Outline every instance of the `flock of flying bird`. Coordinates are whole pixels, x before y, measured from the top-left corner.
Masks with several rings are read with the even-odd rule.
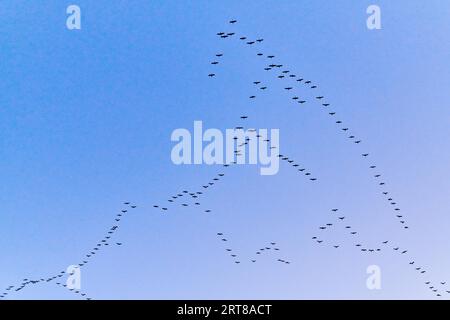
[[[283,87],[288,92],[295,92],[290,95],[291,100],[301,105],[307,103],[308,101],[295,93],[296,83],[300,83],[302,89],[305,88],[312,90],[318,90],[318,85],[300,76],[298,76],[279,62],[274,62],[275,55],[271,54],[265,54],[256,46],[256,56],[262,58],[266,58],[268,62],[263,62],[263,70],[269,72],[274,72],[274,78],[290,82]],[[409,228],[404,215],[400,213],[401,209],[398,205],[397,202],[386,188],[387,183],[383,179],[381,174],[375,164],[371,163],[368,166],[376,183],[382,190],[380,191],[384,198],[392,208],[396,218],[404,230]],[[342,120],[337,118],[337,112],[330,108],[331,104],[325,100],[324,96],[316,93],[312,102],[318,102],[322,108],[333,120],[338,125],[340,130],[345,133],[348,140],[357,145],[362,145],[362,140],[355,135],[351,133],[350,128],[344,125]],[[408,256],[409,251],[398,246],[391,244],[389,240],[381,241],[380,246],[370,247],[358,242],[353,245],[362,252],[380,252],[389,248],[402,255]],[[255,40],[250,40],[245,36],[237,36],[235,32],[218,32],[217,34],[221,39],[234,38],[241,42],[247,46],[254,47],[265,40],[262,37]],[[408,264],[413,267],[415,271],[422,275],[426,275],[428,270],[417,265],[416,260],[409,256]],[[441,291],[428,280],[423,283],[438,297],[442,296]],[[360,234],[353,229],[351,225],[345,224],[345,228],[352,237]],[[268,86],[257,80],[252,83],[260,88],[260,90],[267,91]],[[320,230],[328,230],[333,226],[332,222],[319,227]],[[370,159],[370,154],[362,151],[361,156],[365,159]],[[312,239],[320,244],[325,242],[315,235]],[[337,221],[342,222],[347,218],[344,216],[337,216]],[[254,93],[249,95],[249,99],[256,99],[258,95]],[[209,77],[216,77],[216,71],[208,74]],[[339,244],[332,244],[333,248],[337,249],[342,246]],[[286,160],[290,163],[289,158],[279,155],[282,160]],[[210,64],[218,65],[219,61],[214,60]],[[216,57],[223,57],[223,53],[218,53]],[[440,281],[440,285],[445,285],[447,281]],[[235,24],[237,20],[232,20],[229,24]],[[337,212],[339,209],[332,209],[331,212]],[[444,290],[446,293],[450,294],[450,290]]]
[[[295,74],[284,65],[275,61],[275,54],[265,54],[258,49],[257,44],[264,42],[263,37],[251,40],[244,36],[238,36],[235,31],[231,32],[218,32],[217,36],[221,39],[231,39],[235,38],[247,46],[256,48],[256,57],[269,61],[262,60],[263,70],[267,72],[273,72],[275,79],[287,82],[283,89],[290,94],[290,100],[299,105],[303,105],[312,102],[317,102],[346,135],[347,140],[357,145],[362,145],[362,140],[356,137],[350,130],[338,117],[336,111],[330,108],[331,104],[327,102],[323,95],[315,94],[313,101],[308,101],[296,93],[299,85],[301,89],[318,90],[318,85],[309,80]],[[387,250],[392,250],[408,258],[408,264],[414,268],[420,275],[427,275],[427,270],[417,265],[416,261],[409,255],[409,250],[393,244],[389,240],[385,240],[376,246],[368,246],[357,240],[361,235],[347,221],[347,217],[339,214],[339,209],[333,207],[334,220],[319,227],[320,232],[326,232],[340,225],[354,240],[354,245],[360,252],[375,253]],[[178,209],[192,206],[201,210],[205,213],[212,213],[210,208],[201,208],[200,199],[225,176],[225,170],[221,170],[214,177],[194,191],[184,190],[168,197],[166,205],[154,204],[153,207],[165,213],[171,209]],[[117,231],[124,216],[137,206],[127,201],[124,208],[117,213],[112,226],[95,246],[89,250],[78,264],[78,268],[88,264],[101,250],[110,245],[122,246],[122,242],[115,242],[111,239]],[[57,281],[65,275],[72,275],[63,270],[51,276],[32,280],[25,278],[17,285],[10,285],[0,292],[0,298],[5,298],[13,291],[18,292],[31,285],[54,282],[58,286],[65,288],[85,299],[90,300],[86,293],[76,289],[69,289],[67,285]],[[255,257],[242,260],[234,249],[228,245],[229,240],[223,232],[216,232],[217,239],[226,245],[225,251],[232,258],[235,264],[240,264],[244,261],[255,263],[260,256],[280,251],[275,242],[270,242],[255,251]],[[386,182],[382,179],[382,175],[376,171],[378,166],[372,164],[368,165],[377,184],[382,188],[381,193],[389,203],[403,229],[409,228],[398,204],[386,189]],[[278,157],[312,182],[318,180],[306,168],[287,156],[278,153]],[[440,281],[437,285],[428,280],[423,282],[437,297],[441,297],[443,292],[450,294],[450,290],[440,289],[438,287],[446,285],[446,281]],[[245,146],[249,144],[251,138],[246,138],[245,142],[238,145],[234,153],[236,157],[243,156],[242,152],[245,152]],[[259,80],[254,80],[253,85],[264,92],[270,88]],[[220,60],[225,54],[217,53],[211,65],[216,66],[221,64]],[[319,244],[326,244],[320,235],[312,236],[312,240]],[[292,264],[289,260],[279,258],[275,261],[285,264]],[[270,140],[257,134],[255,139],[264,139],[263,141],[270,144]],[[255,93],[251,93],[248,98],[254,101],[259,96]],[[361,152],[361,158],[370,159],[368,152]],[[223,164],[223,168],[227,168],[237,163],[235,159],[232,163]],[[342,244],[330,244],[335,249],[343,248]],[[241,115],[238,120],[243,121],[249,118],[248,115]],[[211,78],[217,77],[217,71],[207,74]],[[237,19],[228,22],[232,25],[237,24]],[[246,129],[241,125],[234,129]],[[277,149],[273,145],[270,149]]]
[[[301,94],[295,94],[298,84],[300,84],[300,89],[308,88],[306,89],[317,90],[319,85],[312,83],[312,80],[308,80],[295,74],[284,65],[273,61],[276,57],[272,54],[265,54],[256,49],[256,56],[267,59],[271,62],[263,62],[263,70],[268,71],[273,71],[276,78],[282,80],[289,81],[283,88],[288,92],[294,90],[290,97],[295,103],[304,104],[310,101],[300,98]],[[349,127],[344,125],[343,121],[339,119],[336,111],[329,108],[331,104],[325,101],[325,96],[318,94],[314,94],[314,101],[319,102],[323,109],[339,127],[340,130],[345,133],[348,140],[357,145],[362,145],[362,139],[360,139],[354,134],[352,134]],[[382,173],[374,173],[373,176],[376,180],[377,185],[384,189],[380,192],[390,204],[395,212],[398,220],[404,229],[409,228],[403,215],[397,214],[401,210],[397,203],[386,188],[387,184],[382,178]],[[263,37],[255,40],[250,40],[245,36],[238,37],[235,32],[218,32],[217,35],[223,39],[236,37],[245,44],[249,46],[253,46],[264,41]],[[260,90],[267,90],[268,86],[262,84],[262,81],[257,80],[252,83],[260,88]],[[369,159],[370,154],[362,151],[361,156],[366,159]],[[371,164],[367,167],[372,170],[378,169],[376,165]],[[257,99],[257,94],[250,94],[249,99]],[[215,60],[210,63],[215,66],[221,63]],[[207,74],[210,77],[216,77],[216,72]],[[224,53],[218,53],[215,57],[223,57]],[[231,20],[229,24],[236,24],[237,20]],[[244,127],[235,127],[239,129]],[[286,159],[281,156],[284,161]],[[246,120],[249,117],[245,116]]]
[[[416,260],[411,255],[407,248],[402,248],[388,240],[381,241],[377,246],[369,246],[360,241],[356,241],[361,237],[359,232],[350,224],[346,223],[347,219],[345,216],[337,215],[339,209],[335,208],[331,210],[335,217],[334,222],[330,222],[319,227],[320,232],[328,231],[337,226],[343,228],[352,238],[353,242],[353,246],[361,252],[372,253],[378,253],[382,251],[392,250],[400,255],[405,256],[408,262],[408,265],[414,269],[419,274],[423,276],[427,276],[427,269],[422,266],[419,266]],[[442,286],[446,285],[446,281],[439,281],[439,286],[433,283],[429,280],[423,280],[424,283],[430,291],[438,297],[441,297],[443,292],[450,294],[450,290],[443,288]],[[325,244],[325,241],[319,236],[313,236],[311,239],[319,244]],[[339,244],[330,244],[333,248],[337,249],[343,246]],[[438,287],[440,286],[441,290]]]
[[[114,246],[122,246],[123,243],[112,240],[119,228],[122,220],[130,210],[136,209],[137,206],[127,201],[123,203],[124,207],[115,216],[112,226],[108,229],[104,235],[91,249],[87,251],[82,259],[74,266],[80,268],[89,264],[95,256],[101,252],[105,248],[111,245]],[[5,288],[4,292],[0,292],[0,298],[6,298],[12,292],[18,292],[31,285],[50,283],[54,283],[58,286],[65,288],[82,298],[88,300],[93,299],[79,289],[72,288],[66,284],[54,280],[62,280],[63,276],[70,276],[75,275],[73,271],[69,273],[65,269],[50,276],[42,277],[35,279],[24,278],[19,285],[11,285]]]
[[[218,232],[217,235],[218,239],[222,242],[227,244],[225,251],[232,257],[235,264],[240,264],[241,262],[238,255],[235,250],[231,249],[228,244],[229,243],[229,239],[225,237],[224,233]],[[262,256],[264,254],[269,254],[273,252],[279,252],[280,248],[276,247],[277,243],[275,242],[271,242],[256,250],[255,253],[258,257]],[[275,261],[286,264],[290,264],[291,262],[287,260],[279,258]],[[245,259],[251,261],[251,262],[256,264],[257,260],[256,256],[250,259]]]

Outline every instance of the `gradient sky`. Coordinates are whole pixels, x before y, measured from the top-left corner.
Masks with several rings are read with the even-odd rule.
[[[24,278],[37,278],[57,272],[78,261],[103,235],[126,200],[139,205],[126,219],[114,239],[124,243],[121,247],[108,247],[82,270],[82,289],[95,299],[434,299],[423,281],[450,281],[450,263],[448,233],[450,226],[450,142],[450,74],[449,55],[450,3],[446,1],[213,1],[33,1],[10,0],[0,2],[0,93],[0,288],[17,284]],[[174,166],[170,160],[171,132],[178,128],[192,129],[194,120],[202,120],[206,128],[233,128],[242,114],[250,116],[245,125],[260,128],[279,128],[281,151],[309,169],[319,180],[314,184],[283,162],[276,176],[260,176],[257,166],[230,167],[222,182],[201,201],[212,213],[177,207],[164,215],[151,207],[184,189],[196,190],[223,169],[215,166]],[[277,60],[295,73],[313,81],[342,120],[364,143],[360,146],[353,145],[315,102],[295,106],[279,81],[265,71],[255,54],[259,51],[277,56]],[[312,242],[311,237],[318,234],[318,226],[330,221],[330,208],[337,208],[359,232],[364,243],[376,243],[388,239],[408,248],[419,264],[430,271],[421,277],[408,264],[408,260],[390,251],[370,255],[357,252],[349,235],[338,231],[328,234],[327,239],[342,246],[338,251]],[[235,265],[216,236],[217,231],[228,235],[231,247],[250,257],[255,250],[274,240],[281,249],[281,257],[293,262],[286,266],[267,257],[254,264]],[[409,222],[410,231],[403,231],[374,181],[367,164],[375,162]],[[54,284],[42,284],[11,295],[8,299],[72,299],[78,297]],[[72,3],[81,6],[82,30],[66,30],[66,7]],[[366,289],[366,267],[375,264],[381,266],[382,290]],[[237,40],[217,38],[219,30],[266,40],[255,48],[248,48]],[[382,30],[368,31],[366,8],[375,3],[381,7]],[[264,81],[270,89],[262,95],[251,83],[256,80]],[[225,54],[218,66],[209,65],[218,51]],[[361,158],[361,151],[370,153],[370,160]],[[257,92],[258,98],[250,102],[248,97]],[[206,77],[211,71],[218,74],[214,79]],[[238,19],[236,26],[226,23],[231,19]],[[311,98],[311,91],[303,90],[306,98]]]

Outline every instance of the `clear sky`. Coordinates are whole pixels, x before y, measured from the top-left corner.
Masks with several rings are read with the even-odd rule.
[[[123,221],[110,246],[104,249],[82,269],[82,290],[95,299],[341,299],[432,299],[436,297],[423,282],[450,281],[449,208],[450,64],[450,3],[446,1],[285,1],[82,1],[8,1],[0,2],[0,204],[0,290],[23,280],[49,276],[79,261],[102,238],[127,200],[138,206]],[[261,176],[257,167],[175,166],[170,159],[172,131],[178,128],[192,129],[195,120],[202,120],[205,127],[224,129],[239,125],[280,129],[280,151],[308,169],[318,180],[314,182],[283,161],[276,176]],[[226,174],[201,200],[201,209],[172,205],[165,215],[153,206],[184,190],[197,191],[221,171]],[[10,295],[7,299],[79,299],[76,295],[52,283],[35,285]],[[259,52],[276,55],[274,61],[298,76],[312,81],[316,89],[275,77],[280,71],[263,71],[269,60],[255,55]],[[389,248],[377,253],[362,253],[353,245],[360,241],[374,247],[387,240],[409,250],[405,256]],[[66,29],[66,7],[72,3],[81,7],[82,30]],[[382,30],[368,30],[366,8],[373,3],[381,7]],[[366,267],[377,264],[381,270],[381,290],[366,289]],[[387,189],[395,199],[410,228],[405,231],[381,191]],[[243,263],[236,265],[215,233],[223,232]],[[256,251],[272,242],[276,242],[281,251],[261,256],[255,264],[250,262]],[[358,233],[354,240],[329,211],[334,207]],[[296,92],[308,102],[303,105],[294,103],[284,88],[287,81],[294,84]],[[321,94],[336,114],[333,119],[314,97]],[[354,145],[340,128],[345,127],[363,143]],[[265,41],[250,46],[237,39],[242,36]],[[422,275],[409,265],[411,258],[428,273]],[[263,92],[251,82],[260,80],[269,88]],[[220,39],[216,32],[235,32],[231,38]],[[223,53],[219,65],[211,65],[216,53]],[[318,230],[332,220],[336,229]],[[320,236],[326,243],[314,243],[312,236]],[[289,265],[275,261],[279,258],[291,261]],[[382,173],[382,180],[375,180],[373,174]],[[438,287],[444,293],[450,286]],[[242,114],[250,118],[240,122]],[[368,168],[376,163],[376,172]]]

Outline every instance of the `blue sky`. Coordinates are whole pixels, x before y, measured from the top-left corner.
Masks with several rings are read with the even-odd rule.
[[[103,235],[126,200],[139,206],[124,221],[115,239],[124,245],[107,248],[82,270],[82,289],[95,299],[212,299],[216,298],[291,299],[355,299],[434,298],[423,281],[450,281],[450,265],[448,237],[450,135],[448,39],[450,4],[442,1],[376,1],[381,8],[382,30],[368,30],[366,9],[373,1],[194,1],[74,1],[18,1],[0,3],[0,92],[0,203],[1,288],[18,283],[23,279],[50,275],[77,262]],[[170,159],[172,130],[192,127],[195,120],[202,120],[205,127],[225,129],[241,124],[239,116],[248,115],[245,125],[261,128],[279,128],[281,152],[307,167],[319,180],[314,184],[283,162],[276,176],[260,176],[256,166],[228,167],[225,178],[201,201],[212,213],[176,206],[164,215],[152,205],[166,203],[169,196],[184,189],[196,190],[224,168],[205,166],[174,166]],[[314,100],[311,90],[300,89],[309,102],[300,107],[292,102],[275,75],[262,70],[264,63],[255,55],[259,51],[272,55],[294,73],[312,81],[347,127],[364,142],[359,147],[351,142]],[[405,246],[429,273],[421,277],[408,264],[408,260],[389,249],[377,254],[362,254],[352,246],[354,242],[343,230],[323,234],[326,239],[343,247],[338,250],[312,242],[311,237],[319,234],[318,226],[331,221],[330,208],[338,208],[352,226],[357,227],[364,243],[376,243],[389,239]],[[281,264],[268,255],[257,262],[234,265],[215,233],[224,232],[242,256],[252,256],[255,249],[275,240],[290,265]],[[9,296],[13,299],[71,299],[79,297],[51,283],[34,286]],[[402,230],[367,166],[375,163],[407,219],[410,230]],[[72,3],[81,6],[82,30],[66,30],[66,7]],[[382,270],[382,290],[366,289],[366,267],[376,263]],[[258,47],[247,47],[236,39],[220,39],[215,34],[221,30],[264,40]],[[268,91],[249,102],[257,79],[267,84]],[[209,65],[217,52],[225,53],[218,66]],[[370,153],[369,160],[361,158],[361,151]],[[239,21],[234,26],[226,23],[233,18]],[[212,79],[206,76],[211,72],[218,74]]]

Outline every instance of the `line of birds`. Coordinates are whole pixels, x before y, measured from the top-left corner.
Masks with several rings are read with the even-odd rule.
[[[239,258],[239,256],[236,252],[236,251],[230,248],[229,243],[229,238],[225,236],[223,232],[219,232],[216,234],[218,239],[222,242],[226,244],[226,246],[225,251],[232,257],[235,264],[239,264],[242,262]],[[271,252],[279,252],[280,248],[278,247],[276,242],[269,242],[271,243],[265,245],[257,250],[256,250],[255,254],[259,257],[260,257],[264,254],[268,254]],[[291,261],[290,261],[283,259],[279,258],[275,261],[286,264],[291,264]],[[252,263],[256,263],[258,258],[254,257],[249,259],[245,259],[246,262],[247,260]]]
[[[296,89],[295,83],[300,83],[305,87],[313,90],[318,89],[318,85],[313,83],[311,81],[296,75],[286,68],[282,69],[285,65],[278,63],[274,63],[273,61],[276,57],[272,54],[264,54],[258,50],[256,55],[259,57],[266,57],[271,62],[265,65],[263,69],[266,71],[275,70],[282,70],[275,76],[279,79],[289,79],[295,81],[294,84],[285,86],[284,89],[288,92]],[[377,179],[376,182],[382,189],[381,193],[392,207],[399,221],[404,229],[410,229],[403,215],[397,214],[401,210],[397,203],[387,190],[385,189],[387,184],[384,180],[380,180],[382,176],[379,172],[372,175]],[[340,126],[340,130],[346,133],[348,140],[357,145],[361,144],[362,140],[350,133],[349,127],[345,126],[342,120],[332,120]],[[319,102],[326,112],[334,119],[337,117],[337,112],[333,110],[328,110],[328,108],[331,104],[324,101],[325,97],[324,95],[314,94],[315,98],[314,101]],[[247,45],[250,46],[263,42],[264,38],[259,38],[250,42],[247,36],[235,36],[240,40]],[[232,38],[236,35],[236,32],[222,32],[224,31],[216,33],[221,39]],[[308,101],[299,97],[298,95],[294,94],[290,96],[293,101],[300,104],[308,103]],[[262,90],[267,90],[268,86],[262,84],[260,80],[252,82]],[[374,164],[370,164],[369,168],[373,171],[378,167]],[[217,59],[211,62],[212,65],[217,65],[221,63]],[[369,158],[369,153],[361,153],[362,158]],[[217,53],[215,58],[223,57],[224,53]],[[248,98],[253,99],[257,98],[256,94],[251,94]],[[232,20],[228,22],[233,25],[237,23],[237,20]],[[215,77],[216,73],[209,73],[209,77]]]
[[[196,206],[200,207],[201,205],[200,198],[209,190],[221,180],[226,174],[222,171],[219,172],[205,184],[201,185],[198,189],[202,190],[204,191],[198,191],[184,190],[173,195],[169,196],[168,203],[174,205],[178,202],[184,200],[180,205],[182,207]],[[153,208],[166,212],[170,209],[168,205],[153,204]],[[224,164],[222,168],[227,168],[231,165],[236,164],[236,162],[229,164]],[[210,209],[205,209],[204,212],[206,213],[210,213],[213,211]]]
[[[74,294],[79,296],[81,298],[87,300],[93,300],[88,295],[79,289],[72,288],[68,288],[67,284],[64,284],[60,282],[56,282],[55,284],[60,287],[68,290]]]
[[[352,225],[343,222],[348,220],[345,216],[339,215],[335,216],[339,209],[333,208],[331,211],[333,214],[335,221],[327,223],[319,227],[319,231],[331,230],[333,226],[339,225],[344,227],[348,234],[352,236],[353,247],[357,248],[360,252],[375,253],[388,250],[392,250],[400,255],[406,256],[409,266],[413,267],[416,272],[421,275],[427,274],[427,269],[417,265],[417,260],[412,257],[409,250],[394,244],[389,240],[380,241],[379,245],[375,246],[366,246],[361,242],[356,240],[357,236],[361,237],[361,234],[354,229]],[[424,281],[425,285],[438,297],[442,296],[438,289],[432,285],[432,281]],[[325,241],[318,236],[313,236],[312,240],[319,244],[325,244]],[[331,246],[336,249],[343,247],[343,245],[341,244],[332,243]],[[446,281],[441,281],[439,282],[442,286],[446,284]],[[446,293],[450,294],[450,290],[443,289]]]
[[[305,173],[303,174],[308,177],[310,181],[317,181],[317,178],[313,177],[311,172],[308,171],[305,167],[300,165],[293,160],[291,159],[287,156],[280,154],[277,156],[280,157],[281,160],[286,162],[289,164],[299,172]]]
[[[121,222],[123,218],[129,211],[129,209],[133,209],[137,208],[137,206],[128,202],[124,202],[125,207],[120,210],[120,212],[115,215],[114,224],[110,227],[101,240],[96,243],[84,256],[82,260],[77,264],[78,267],[82,267],[86,265],[105,247],[110,246],[108,245],[122,246],[123,242],[115,242],[111,240],[114,234],[118,231]],[[26,288],[27,286],[45,283],[49,283],[61,278],[67,273],[63,270],[51,276],[47,277],[43,277],[36,279],[31,280],[27,278],[23,279],[20,284],[7,286],[4,291],[0,295],[0,299],[5,298],[12,292],[18,292]],[[92,299],[83,294],[80,293],[80,296],[86,299]],[[79,290],[69,290],[79,294]],[[65,288],[68,286],[60,284],[62,285],[60,286]],[[72,273],[67,275],[74,275]]]

